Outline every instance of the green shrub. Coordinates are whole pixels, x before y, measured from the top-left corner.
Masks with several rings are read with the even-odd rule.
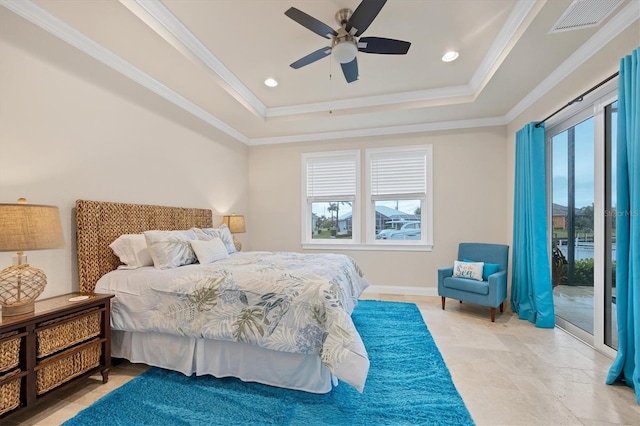
[[[591,258],[586,259],[576,260],[574,264],[574,284],[577,285],[589,286],[593,286],[594,280],[594,260],[595,259]]]
[[[568,272],[567,261],[558,248],[554,246],[553,253],[552,275],[553,280],[552,282],[554,287],[560,284],[564,285],[569,284],[573,285],[592,286],[594,285],[594,258],[577,260],[574,264],[574,279],[572,283],[568,283]],[[612,286],[616,287],[616,262],[612,261]]]

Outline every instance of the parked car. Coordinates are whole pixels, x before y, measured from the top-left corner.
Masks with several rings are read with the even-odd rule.
[[[410,222],[405,224],[399,229],[386,229],[382,230],[376,235],[376,239],[397,240],[419,240],[421,237],[421,231],[420,222]]]

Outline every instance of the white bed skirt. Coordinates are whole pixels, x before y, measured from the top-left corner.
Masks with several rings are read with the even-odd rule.
[[[135,363],[140,363],[177,371],[189,376],[193,374],[200,375],[212,375],[219,378],[226,377],[236,377],[247,382],[256,382],[264,384],[315,393],[327,393],[337,384],[337,380],[321,362],[319,356],[279,352],[239,342],[208,340],[189,337],[146,332],[129,332],[112,330],[112,357],[123,358]]]

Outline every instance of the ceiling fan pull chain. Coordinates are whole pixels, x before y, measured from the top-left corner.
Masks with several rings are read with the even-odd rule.
[[[332,114],[332,106],[333,94],[332,79],[333,59],[333,55],[330,55],[329,68],[329,91],[330,95],[329,100],[329,114]]]

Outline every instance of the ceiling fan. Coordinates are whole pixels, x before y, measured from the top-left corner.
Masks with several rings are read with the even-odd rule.
[[[290,64],[292,68],[297,69],[312,63],[333,53],[335,59],[340,63],[346,81],[350,83],[358,79],[357,52],[380,54],[402,55],[407,53],[411,43],[399,40],[376,37],[363,37],[358,39],[370,25],[385,4],[387,0],[363,0],[354,11],[350,9],[340,9],[335,16],[340,28],[336,30],[296,8],[292,7],[286,11],[285,15],[315,33],[332,41],[331,47],[324,47],[313,52]]]

